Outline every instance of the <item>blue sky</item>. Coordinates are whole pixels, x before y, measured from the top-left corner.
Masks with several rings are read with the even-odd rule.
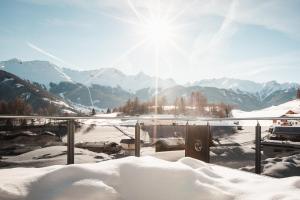
[[[150,75],[157,75],[163,78],[173,78],[179,83],[185,83],[207,78],[230,77],[264,82],[270,80],[299,82],[300,66],[300,11],[300,1],[282,0],[180,0],[88,0],[0,0],[0,60],[5,60],[16,57],[25,60],[48,60],[60,66],[83,70],[105,67],[115,67],[128,74],[135,74],[142,71]],[[155,26],[157,30],[152,30],[153,21],[163,26]]]

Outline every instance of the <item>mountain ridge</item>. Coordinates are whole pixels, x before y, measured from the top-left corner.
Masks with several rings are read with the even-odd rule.
[[[135,75],[127,75],[123,72],[118,69],[114,68],[102,68],[90,70],[78,70],[67,68],[62,68],[47,61],[41,61],[37,60],[29,61],[23,61],[15,58],[9,60],[0,62],[1,69],[14,74],[20,77],[20,78],[44,84],[48,89],[51,82],[55,83],[64,82],[75,82],[87,85],[97,84],[106,86],[117,87],[119,86],[128,91],[137,91],[137,90],[149,87],[155,87],[156,78],[148,75],[142,72],[140,72]],[[178,84],[172,79],[164,79],[158,78],[158,86],[161,88],[165,88],[173,86]],[[46,74],[47,78],[44,78]]]
[[[140,72],[135,75],[127,75],[118,69],[112,68],[103,68],[92,70],[84,70],[80,71],[67,68],[61,68],[47,61],[22,61],[18,59],[12,59],[0,62],[0,65],[2,69],[18,76],[23,79],[46,85],[48,90],[51,91],[50,83],[56,84],[54,91],[54,95],[61,96],[61,92],[56,92],[62,90],[70,100],[76,103],[81,103],[77,98],[81,98],[84,105],[89,106],[89,99],[84,98],[88,87],[92,92],[93,99],[96,100],[95,104],[99,107],[114,107],[118,106],[129,98],[137,97],[145,102],[155,95],[155,78],[144,73]],[[270,81],[263,83],[259,83],[248,80],[244,80],[229,78],[220,78],[218,79],[205,79],[189,84],[183,85],[179,85],[172,79],[159,79],[159,94],[168,97],[170,103],[174,103],[175,96],[188,96],[191,91],[199,90],[205,94],[211,103],[218,103],[222,102],[235,105],[245,110],[252,110],[259,109],[273,105],[277,105],[285,102],[294,99],[296,91],[299,87],[299,83],[279,83],[275,81]],[[77,88],[81,92],[77,94],[72,94],[70,88]],[[70,83],[69,89],[64,89],[65,85],[60,85],[60,83],[66,83]]]
[[[87,70],[79,70],[57,66],[48,61],[35,60],[29,61],[23,61],[16,58],[5,61],[0,61],[0,65],[3,70],[7,71],[27,80],[38,82],[44,84],[48,87],[50,82],[56,83],[63,82],[75,82],[87,85],[97,84],[107,86],[115,87],[119,86],[128,91],[133,92],[137,91],[141,89],[150,87],[155,88],[155,77],[148,75],[141,71],[133,75],[129,75],[118,69],[112,67]],[[256,82],[249,80],[245,80],[234,78],[228,78],[224,77],[222,78],[204,79],[187,84],[183,84],[183,86],[191,86],[214,87],[222,89],[232,89],[238,91],[238,90],[258,95],[262,98],[266,98],[267,94],[276,90],[281,90],[291,88],[300,87],[300,83],[289,82],[279,83],[273,80],[261,83]],[[158,84],[161,89],[164,89],[178,85],[172,78],[164,79],[159,78]],[[46,71],[47,73],[47,79],[44,78]]]
[[[54,95],[46,90],[43,86],[38,83],[34,82],[33,83],[22,79],[15,75],[6,71],[0,70],[0,101],[8,102],[12,102],[18,98],[29,104],[32,108],[35,114],[41,110],[45,110],[51,106],[54,112],[53,108],[57,108],[57,110],[64,111],[64,110],[75,111],[73,108],[63,101],[63,99],[59,97]]]

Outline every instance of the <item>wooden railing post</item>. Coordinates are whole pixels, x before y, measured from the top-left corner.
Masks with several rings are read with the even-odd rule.
[[[75,121],[73,120],[68,120],[67,127],[67,162],[68,166],[70,164],[74,164],[74,141],[75,125]]]
[[[136,157],[140,157],[140,125],[138,121],[135,126],[135,155]]]
[[[257,123],[255,134],[255,173],[257,174],[261,174],[261,127],[259,123]]]

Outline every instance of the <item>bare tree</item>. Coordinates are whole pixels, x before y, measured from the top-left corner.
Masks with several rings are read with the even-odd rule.
[[[297,91],[297,99],[300,99],[300,88],[298,88]]]
[[[196,109],[199,113],[203,113],[204,112],[204,108],[207,106],[207,98],[199,91],[195,91],[197,92],[192,92],[190,98],[190,100],[191,106],[196,107]]]

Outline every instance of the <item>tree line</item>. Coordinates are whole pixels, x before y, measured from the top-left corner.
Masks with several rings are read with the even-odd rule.
[[[48,102],[44,102],[36,108],[35,109],[27,102],[20,98],[16,98],[16,99],[9,101],[0,100],[0,114],[13,115],[30,115],[34,114],[43,115],[55,115],[59,113],[60,111],[58,107]]]
[[[218,104],[209,103],[206,97],[199,91],[196,91],[191,93],[189,97],[177,97],[174,102],[172,106],[167,106],[167,102],[166,97],[160,95],[157,99],[153,98],[149,101],[142,102],[136,97],[133,99],[128,99],[124,105],[120,107],[113,110],[115,112],[121,112],[127,115],[134,115],[154,113],[156,112],[159,114],[171,114],[178,115],[182,114],[187,115],[203,116],[220,117],[231,117],[231,112],[233,108],[231,105],[223,103],[216,103]]]

